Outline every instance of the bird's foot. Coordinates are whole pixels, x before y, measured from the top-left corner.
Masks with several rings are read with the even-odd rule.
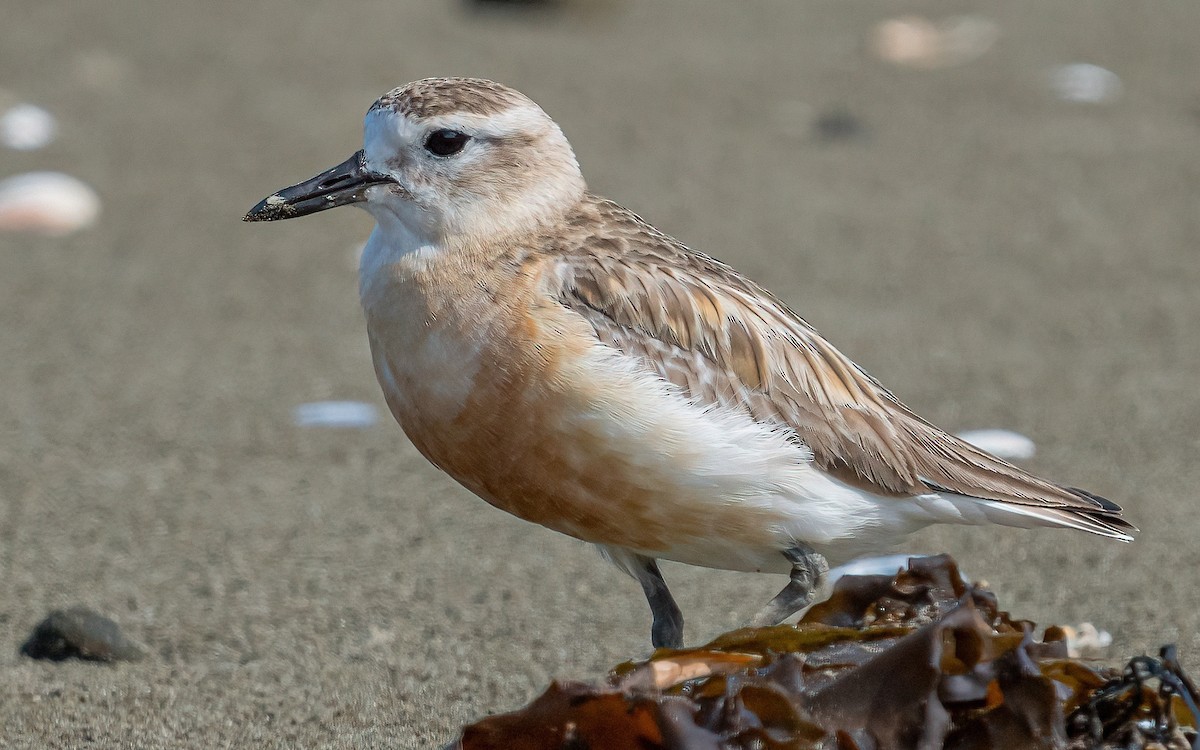
[[[751,627],[763,627],[777,625],[809,604],[812,600],[815,592],[824,585],[829,569],[828,561],[822,556],[803,544],[783,552],[784,556],[793,564],[789,583],[761,610],[750,621]]]

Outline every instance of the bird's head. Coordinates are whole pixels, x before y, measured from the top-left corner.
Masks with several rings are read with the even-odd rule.
[[[417,81],[385,94],[369,109],[364,122],[364,147],[343,163],[304,182],[278,191],[257,204],[246,216],[245,221],[270,221],[302,216],[341,205],[358,204],[372,214],[383,229],[398,223],[405,231],[436,241],[457,238],[490,237],[530,230],[568,210],[581,198],[586,187],[571,147],[555,122],[535,103],[517,91],[484,79],[436,78]]]

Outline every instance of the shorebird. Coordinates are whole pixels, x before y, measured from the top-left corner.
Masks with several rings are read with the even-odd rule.
[[[424,457],[490,504],[526,520],[599,546],[604,555],[640,583],[651,607],[653,646],[679,647],[684,620],[658,568],[660,558],[715,569],[788,573],[789,583],[750,622],[775,625],[806,606],[823,584],[829,564],[878,550],[931,523],[1067,527],[1130,542],[1134,531],[1116,504],[1091,493],[1042,479],[966,443],[919,417],[776,297],[729,266],[682,244],[623,207],[589,192],[574,154],[559,126],[533,101],[511,88],[483,79],[437,78],[413,82],[381,96],[365,116],[363,148],[340,165],[265,198],[244,217],[247,222],[288,219],[351,203],[367,209],[377,224],[361,256],[360,290],[375,371],[394,418]]]

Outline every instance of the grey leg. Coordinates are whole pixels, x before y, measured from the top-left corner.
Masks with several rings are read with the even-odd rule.
[[[596,545],[604,557],[638,581],[642,587],[652,612],[653,620],[651,636],[653,647],[682,648],[684,622],[681,612],[673,599],[654,558],[641,555],[626,548],[606,545]]]
[[[652,645],[656,648],[681,648],[683,644],[683,617],[664,580],[654,559],[638,555],[634,557],[638,566],[632,571],[641,585],[648,601],[652,614]]]
[[[828,563],[823,556],[804,545],[799,545],[783,552],[784,556],[792,563],[791,580],[768,604],[753,617],[750,624],[755,627],[777,625],[810,603],[815,592],[824,584],[829,568]]]

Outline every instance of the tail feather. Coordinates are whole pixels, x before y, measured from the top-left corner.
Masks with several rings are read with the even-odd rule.
[[[1027,528],[1042,526],[1051,526],[1076,529],[1126,542],[1133,542],[1133,533],[1139,529],[1111,511],[1098,509],[1094,511],[1084,509],[1037,506],[996,501],[975,499],[989,520],[997,524]]]
[[[1014,526],[1053,526],[1073,528],[1124,541],[1132,541],[1132,533],[1138,529],[1121,517],[1122,507],[1108,499],[1079,488],[1062,486],[1034,475],[1010,463],[937,429],[910,413],[907,425],[912,434],[924,438],[914,442],[930,447],[929,460],[921,470],[920,481],[938,493],[974,500],[989,519],[997,523]]]

